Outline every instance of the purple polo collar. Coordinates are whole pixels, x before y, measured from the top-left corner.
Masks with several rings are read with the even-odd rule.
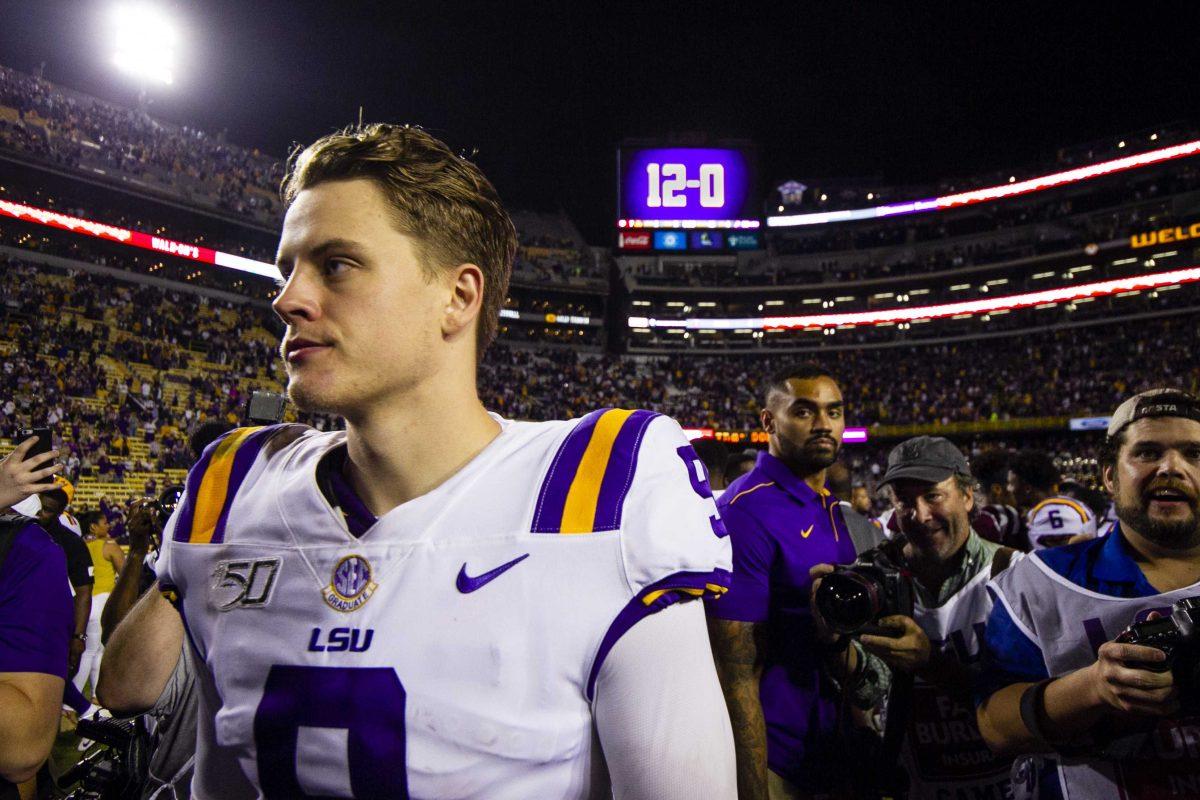
[[[813,490],[805,481],[794,474],[781,460],[764,450],[757,455],[756,468],[773,481],[778,487],[791,495],[801,503],[808,503],[816,501],[818,504],[825,505],[823,496]]]

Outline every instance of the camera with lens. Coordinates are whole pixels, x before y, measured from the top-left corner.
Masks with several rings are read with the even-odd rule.
[[[104,719],[96,720],[80,718],[76,732],[81,736],[95,741],[103,746],[88,755],[56,780],[59,786],[66,787],[79,784],[66,800],[118,800],[139,796],[149,774],[149,736],[142,716],[127,720]]]
[[[1177,600],[1173,605],[1170,615],[1133,623],[1116,638],[1116,642],[1152,647],[1163,652],[1167,656],[1163,662],[1131,662],[1130,666],[1157,672],[1172,671],[1185,709],[1194,710],[1200,709],[1200,595]]]
[[[183,493],[184,485],[174,484],[166,487],[151,504],[154,512],[154,520],[157,530],[161,532],[174,512]]]
[[[844,635],[874,634],[891,635],[875,624],[880,618],[892,615],[912,616],[913,610],[913,592],[911,578],[903,563],[902,551],[905,539],[898,537],[863,553],[852,564],[835,566],[834,572],[823,577],[815,595],[815,603],[822,618],[835,631]]]

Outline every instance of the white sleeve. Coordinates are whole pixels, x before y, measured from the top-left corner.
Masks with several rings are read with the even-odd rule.
[[[626,574],[633,593],[648,599],[647,606],[665,593],[693,596],[718,595],[725,591],[730,581],[732,555],[729,539],[719,516],[704,467],[676,420],[659,416],[648,425],[636,458],[630,489],[624,505],[621,544]]]
[[[661,800],[693,800],[697,797],[733,800],[737,796],[734,744],[726,703],[719,684],[707,633],[704,610],[701,603],[680,603],[642,619],[616,643],[599,672],[593,704],[594,717],[615,800],[654,798]]]

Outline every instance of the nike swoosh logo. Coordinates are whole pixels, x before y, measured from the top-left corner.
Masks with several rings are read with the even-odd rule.
[[[802,538],[808,538],[811,534],[815,526],[816,525],[811,525],[806,529],[801,532]]]
[[[467,574],[467,565],[464,561],[456,580],[456,587],[460,593],[466,594],[476,591],[525,559],[529,557],[527,553],[478,576],[472,577]]]

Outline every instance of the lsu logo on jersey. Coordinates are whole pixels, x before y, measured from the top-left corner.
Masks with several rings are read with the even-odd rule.
[[[346,613],[355,611],[368,601],[379,586],[372,579],[372,572],[370,564],[364,557],[354,554],[341,558],[334,567],[330,584],[324,588],[322,594],[325,601],[331,608]]]

